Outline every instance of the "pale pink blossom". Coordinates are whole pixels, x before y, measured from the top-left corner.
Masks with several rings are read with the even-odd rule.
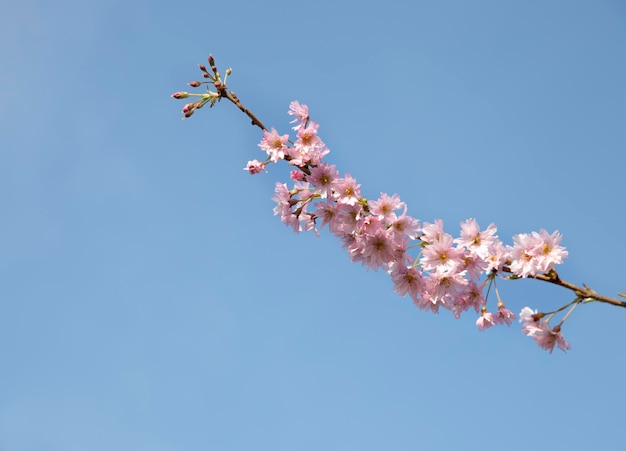
[[[305,179],[305,174],[299,170],[295,169],[290,171],[290,178],[295,181],[304,181]]]
[[[486,261],[487,261],[488,265],[485,269],[485,273],[489,273],[493,271],[500,272],[504,266],[510,258],[510,251],[501,241],[497,240],[490,245],[489,250],[489,254]]]
[[[568,255],[567,250],[558,244],[562,241],[562,237],[558,230],[550,234],[545,229],[541,229],[539,233],[533,232],[538,239],[537,259],[538,261],[537,266],[541,272],[548,272],[555,267],[556,264],[561,264]]]
[[[499,304],[497,312],[493,314],[493,318],[496,324],[506,324],[510,326],[513,319],[515,319],[515,314],[508,310],[503,304]]]
[[[297,148],[298,152],[306,154],[311,149],[319,145],[323,145],[323,144],[317,134],[319,128],[319,124],[311,121],[307,126],[299,129],[297,133],[298,140],[294,143],[294,147]]]
[[[416,268],[411,266],[409,267],[402,263],[393,264],[390,274],[392,279],[394,291],[401,296],[405,296],[407,293],[412,299],[417,299],[420,294],[423,284],[421,272]]]
[[[451,309],[459,297],[463,296],[466,291],[469,282],[464,271],[457,271],[456,268],[451,269],[444,266],[438,266],[435,270],[429,273],[425,280],[425,284],[422,296],[423,301],[421,308],[428,308],[437,313],[440,306]]]
[[[535,275],[538,272],[537,261],[534,257],[536,252],[537,240],[530,234],[523,233],[513,236],[514,246],[510,250],[511,263],[510,266],[511,271],[516,275],[520,277],[526,277]]]
[[[490,312],[482,312],[481,316],[477,319],[476,324],[476,325],[480,331],[484,331],[489,328],[497,324],[496,320],[494,318],[494,314]]]
[[[462,253],[462,263],[461,268],[467,271],[469,277],[473,280],[479,280],[482,274],[487,272],[487,268],[489,267],[489,262],[481,257],[477,254],[471,253]]]
[[[319,237],[319,232],[316,227],[315,221],[315,217],[307,212],[306,207],[299,213],[298,218],[300,225],[299,231],[313,231],[315,235]]]
[[[272,199],[280,205],[287,205],[287,207],[291,208],[291,194],[285,183],[276,182],[275,187],[274,195]]]
[[[335,199],[341,204],[354,205],[358,202],[361,196],[360,193],[360,185],[355,182],[357,181],[348,174],[347,173],[344,177],[336,180],[333,187],[334,195]]]
[[[440,240],[442,236],[447,235],[443,230],[443,220],[439,219],[436,219],[434,224],[426,223],[422,226],[422,235],[420,238],[422,242],[428,243],[432,243],[436,242]]]
[[[266,164],[255,159],[255,160],[248,161],[246,168],[242,168],[245,170],[249,171],[250,174],[253,175],[257,174],[263,171],[267,172],[267,170],[265,166]]]
[[[432,270],[438,267],[444,267],[448,269],[461,267],[463,263],[463,252],[460,250],[453,247],[453,238],[447,234],[441,234],[438,241],[431,242],[424,247],[422,253],[422,257],[420,262],[425,270]]]
[[[405,208],[404,212],[393,221],[389,225],[394,234],[399,235],[404,235],[411,239],[411,240],[415,240],[421,228],[417,219],[411,217],[406,215],[407,210]]]
[[[313,191],[309,182],[303,181],[296,181],[293,188],[292,192],[296,192],[299,196],[299,200],[303,201],[308,199],[314,195]]]
[[[370,201],[369,205],[371,213],[378,216],[387,222],[393,222],[396,218],[395,211],[406,207],[406,204],[400,200],[400,198],[397,194],[393,194],[390,198],[386,193],[382,193],[379,199],[374,201]]]
[[[335,235],[341,232],[340,226],[341,224],[337,217],[337,205],[333,202],[317,202],[313,205],[316,209],[314,215],[322,220],[320,226],[322,229],[325,225],[329,225],[329,231]]]
[[[523,324],[522,331],[527,335],[533,338],[538,345],[551,353],[556,346],[565,352],[571,348],[570,344],[565,340],[561,333],[561,327],[558,325],[552,328],[546,320],[540,321],[544,314],[532,309],[528,307],[524,307],[521,311],[519,317],[519,321]]]
[[[340,234],[351,234],[355,232],[361,220],[363,212],[363,207],[359,204],[339,204],[336,210],[337,216],[337,220],[339,223],[339,227]]]
[[[510,268],[514,275],[525,277],[533,276],[540,272],[548,272],[554,268],[556,264],[562,263],[563,259],[567,257],[568,253],[565,248],[559,245],[562,237],[557,230],[552,235],[543,229],[539,232],[533,232],[530,234],[518,234],[513,237],[514,245],[510,250],[511,260]]]
[[[527,335],[531,336],[538,327],[540,318],[543,317],[543,314],[538,313],[537,310],[533,310],[529,307],[525,307],[520,311],[519,318],[519,322],[522,323],[522,331]]]
[[[290,122],[293,123],[298,123],[292,127],[296,131],[300,129],[300,127],[306,123],[309,117],[308,106],[306,105],[302,105],[297,101],[292,101],[290,104],[288,114],[295,116],[295,119]]]
[[[387,263],[394,260],[395,254],[395,248],[391,239],[387,231],[381,228],[377,228],[373,233],[364,234],[360,251],[361,253],[361,261],[363,265],[375,270],[383,266]]]
[[[454,298],[450,309],[456,319],[459,319],[463,312],[472,308],[478,313],[481,307],[485,302],[483,291],[485,282],[479,285],[478,285],[473,281],[469,281],[464,290]]]
[[[531,335],[537,344],[543,349],[548,350],[551,354],[553,351],[555,346],[565,352],[571,348],[570,344],[563,337],[559,325],[551,329],[547,322],[541,322],[532,335]]]
[[[293,228],[295,232],[300,232],[300,224],[297,216],[292,212],[292,206],[296,202],[292,200],[290,192],[286,185],[277,182],[275,186],[275,194],[272,199],[278,203],[274,209],[274,214],[280,216],[282,222]]]
[[[488,226],[486,230],[482,231],[481,232],[478,224],[475,219],[469,219],[461,224],[460,238],[454,239],[457,246],[461,248],[466,248],[470,253],[475,254],[484,259],[489,255],[489,247],[497,240],[497,236],[495,236],[497,229],[493,223]]]
[[[311,170],[311,174],[306,179],[315,187],[322,196],[324,198],[332,196],[333,182],[339,178],[339,174],[335,166],[326,163],[322,163]]]
[[[274,163],[281,159],[284,159],[288,148],[287,143],[289,139],[289,135],[280,135],[273,127],[271,132],[265,131],[259,146],[263,150],[269,155],[270,159]]]

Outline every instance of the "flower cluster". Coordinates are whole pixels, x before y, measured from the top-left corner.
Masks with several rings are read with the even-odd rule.
[[[274,129],[265,131],[259,146],[267,155],[266,161],[251,160],[244,169],[253,174],[265,171],[268,164],[284,160],[294,167],[291,173],[292,187],[277,182],[273,199],[277,204],[274,211],[284,223],[296,232],[309,231],[319,234],[318,229],[325,227],[341,241],[351,260],[373,270],[382,269],[390,275],[394,290],[401,296],[409,296],[418,308],[436,313],[442,309],[449,310],[457,319],[468,309],[480,314],[476,323],[480,331],[499,324],[510,325],[515,315],[505,307],[496,290],[497,311],[487,312],[487,295],[499,274],[519,279],[549,273],[568,255],[564,247],[560,246],[561,236],[557,230],[551,234],[544,230],[513,236],[513,246],[506,246],[498,239],[496,226],[492,224],[482,231],[474,218],[462,222],[459,236],[455,237],[444,231],[442,220],[422,224],[407,214],[407,207],[397,194],[382,193],[378,199],[371,201],[362,196],[361,187],[350,174],[340,175],[338,169],[322,160],[330,151],[318,135],[319,125],[310,119],[307,106],[294,101],[289,108],[296,139],[290,142],[289,135],[281,135]],[[560,333],[560,325],[550,329],[547,321],[539,322],[524,309],[520,315],[524,332],[533,338],[542,348],[552,351],[555,344],[562,350],[570,349]]]
[[[522,329],[528,336],[532,337],[539,346],[551,353],[554,349],[555,345],[561,350],[566,351],[572,347],[569,344],[563,337],[561,333],[561,324],[551,328],[547,321],[539,321],[544,317],[544,313],[539,313],[528,307],[524,307],[520,314],[520,322],[523,324]]]

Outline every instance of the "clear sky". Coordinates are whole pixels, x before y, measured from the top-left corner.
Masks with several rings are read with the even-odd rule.
[[[289,132],[288,102],[305,102],[332,152],[327,159],[358,179],[366,196],[399,193],[413,216],[429,223],[440,217],[454,235],[463,219],[476,218],[483,227],[494,221],[507,244],[515,233],[559,229],[571,256],[559,270],[563,278],[609,295],[626,290],[624,271],[626,204],[626,3],[622,1],[314,1],[26,1],[2,2],[0,17],[0,451],[159,451],[482,450],[624,450],[626,311],[598,303],[580,307],[562,329],[573,350],[548,354],[520,331],[519,323],[478,333],[473,313],[456,320],[447,312],[427,315],[393,292],[387,275],[352,264],[333,236],[296,235],[273,216],[273,185],[287,176],[284,167],[252,178],[242,168],[248,160],[263,157],[256,145],[261,135],[233,105],[223,103],[181,122],[181,102],[168,97],[199,76],[196,66],[212,52],[221,68],[233,67],[229,86],[268,125]],[[525,305],[548,311],[572,300],[568,291],[525,280],[498,284],[506,305],[517,313]]]

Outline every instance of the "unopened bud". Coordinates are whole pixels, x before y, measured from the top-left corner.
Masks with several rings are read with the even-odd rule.
[[[209,65],[213,67],[215,64],[214,58],[213,57],[211,53],[208,58]]]
[[[194,110],[195,108],[195,103],[189,103],[183,106],[185,107],[182,108],[182,112],[186,114],[187,113]]]
[[[201,71],[203,72],[207,72],[206,68],[207,67],[201,64],[200,64],[198,65]]]
[[[232,68],[228,68],[226,71],[226,76],[229,76],[232,72]]]
[[[191,81],[193,82],[189,82],[188,85],[192,87],[197,87],[201,86],[202,83],[198,81]]]
[[[170,96],[176,99],[183,99],[189,97],[189,93],[187,92],[175,92]]]

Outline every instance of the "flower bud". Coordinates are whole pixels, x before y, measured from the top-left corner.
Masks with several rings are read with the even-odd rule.
[[[189,82],[188,85],[192,87],[197,87],[201,86],[202,83],[199,81],[191,81],[193,82]]]
[[[189,93],[187,92],[176,92],[172,94],[171,97],[177,99],[183,99],[189,97]]]
[[[214,58],[213,57],[211,53],[208,58],[209,65],[213,67],[215,64]]]

